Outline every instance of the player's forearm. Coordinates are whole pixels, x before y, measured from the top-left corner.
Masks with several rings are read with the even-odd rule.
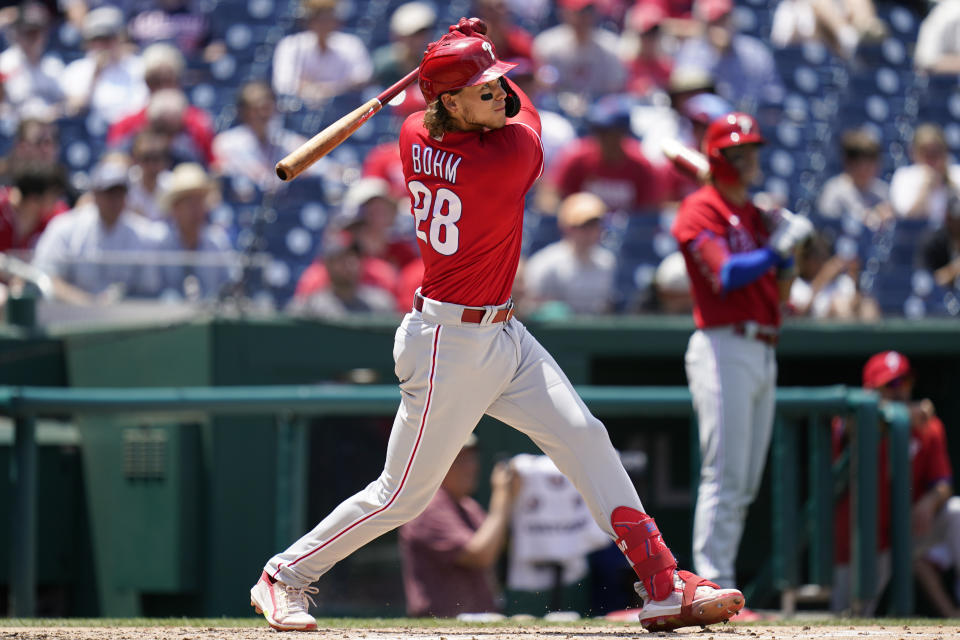
[[[782,261],[778,254],[768,247],[763,248],[748,252],[731,254],[722,267],[720,273],[720,281],[723,292],[729,292],[751,284],[767,273],[772,268],[781,265]]]

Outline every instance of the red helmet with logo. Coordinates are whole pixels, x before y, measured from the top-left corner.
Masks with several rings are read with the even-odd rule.
[[[442,93],[489,82],[503,75],[517,65],[498,60],[493,46],[488,38],[476,35],[469,36],[457,31],[452,31],[428,46],[420,66],[419,85],[425,100],[428,105]]]
[[[766,142],[761,134],[759,126],[755,118],[748,114],[741,112],[731,112],[718,118],[711,122],[707,129],[702,142],[703,152],[708,158],[714,180],[727,183],[739,182],[740,176],[735,166],[729,162],[722,152],[725,148],[749,144],[762,144]]]

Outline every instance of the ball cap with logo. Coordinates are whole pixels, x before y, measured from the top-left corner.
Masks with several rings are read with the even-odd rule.
[[[912,370],[909,360],[899,352],[890,350],[875,354],[866,363],[863,370],[863,386],[868,389],[877,389],[885,386],[895,380],[912,375]]]

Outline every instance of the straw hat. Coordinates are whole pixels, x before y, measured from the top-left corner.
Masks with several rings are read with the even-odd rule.
[[[181,163],[174,168],[164,191],[161,195],[158,203],[161,209],[167,211],[184,195],[195,192],[202,192],[206,194],[210,206],[214,205],[219,197],[219,190],[216,184],[207,173],[202,166],[196,163]]]

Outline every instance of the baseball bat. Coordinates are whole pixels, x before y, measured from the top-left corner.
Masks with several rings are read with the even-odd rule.
[[[667,138],[660,144],[664,154],[678,169],[702,182],[709,180],[711,173],[709,161],[705,155],[685,145],[675,138]]]
[[[418,77],[419,67],[409,72],[406,76],[378,95],[332,123],[278,162],[275,169],[279,179],[286,181],[292,180],[314,163],[338,146],[381,109],[383,105],[391,100]]]

